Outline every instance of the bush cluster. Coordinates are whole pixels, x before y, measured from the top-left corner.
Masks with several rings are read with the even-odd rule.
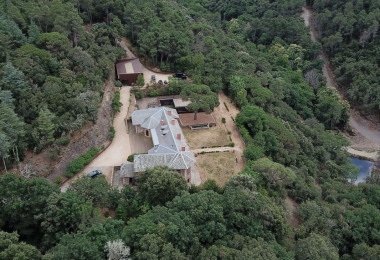
[[[120,101],[120,92],[116,92],[114,98],[112,102],[112,108],[114,112],[120,112],[120,108],[123,104]]]
[[[127,157],[127,161],[129,162],[133,162],[134,160],[134,156],[139,154],[141,153],[134,153],[132,154]]]
[[[111,142],[114,138],[116,130],[115,129],[113,126],[110,126],[109,135],[109,139]]]
[[[95,156],[100,150],[99,148],[95,147],[93,147],[93,148],[76,159],[68,164],[65,172],[64,175],[69,178],[73,176],[74,174],[78,172],[87,164],[92,161]]]

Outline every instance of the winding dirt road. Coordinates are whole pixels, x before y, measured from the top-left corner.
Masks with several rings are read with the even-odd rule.
[[[361,117],[356,111],[352,109],[350,113],[349,126],[357,135],[356,137],[354,136],[346,135],[351,142],[351,146],[347,147],[347,151],[351,154],[366,157],[373,160],[377,160],[379,156],[377,151],[372,152],[374,150],[380,150],[380,132],[378,131],[378,127],[373,126],[373,124],[367,120]],[[332,70],[328,69],[329,65],[331,68],[329,61],[324,53],[323,53],[318,57],[324,60],[323,74],[326,79],[326,85],[334,88],[338,90],[334,77]],[[316,31],[311,21],[312,13],[308,8],[304,7],[303,6],[302,11],[303,11],[301,16],[304,20],[306,26],[310,28],[310,36],[312,41],[315,42],[317,41],[317,36]],[[357,150],[359,148],[372,151],[361,151]],[[341,99],[344,96],[340,93]]]

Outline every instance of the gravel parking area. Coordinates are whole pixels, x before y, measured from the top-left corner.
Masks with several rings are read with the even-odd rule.
[[[155,75],[156,79],[156,82],[158,82],[159,80],[166,81],[164,80],[169,81],[168,77],[172,75],[172,73],[166,73],[158,72],[154,72],[150,70],[143,66],[143,72],[145,84],[146,84],[150,83],[152,75]]]

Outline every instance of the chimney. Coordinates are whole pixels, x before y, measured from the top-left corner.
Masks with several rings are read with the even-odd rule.
[[[175,124],[175,119],[172,119],[171,122],[174,126]]]
[[[182,146],[182,151],[186,151],[186,147]]]
[[[161,125],[165,125],[165,121],[163,120],[161,120]]]
[[[177,134],[177,139],[180,140],[181,140],[181,134],[179,134],[181,133]]]
[[[170,117],[172,115],[172,111],[170,110],[168,110],[167,113]]]

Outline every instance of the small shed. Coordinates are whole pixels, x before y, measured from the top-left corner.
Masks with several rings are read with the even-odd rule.
[[[123,85],[133,85],[137,82],[138,75],[142,75],[143,77],[143,68],[138,58],[134,58],[132,59],[121,59],[116,61],[116,73],[119,80],[120,81],[121,81]]]

